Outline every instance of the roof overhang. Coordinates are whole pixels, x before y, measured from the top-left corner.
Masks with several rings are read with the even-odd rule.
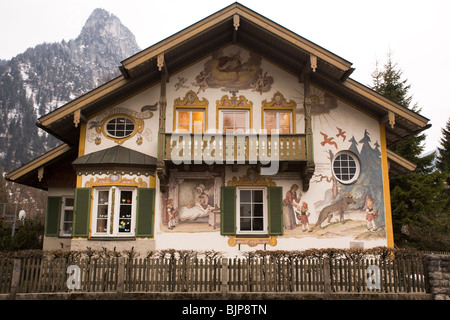
[[[413,163],[404,158],[399,155],[388,149],[387,150],[387,155],[389,166],[389,176],[392,177],[396,177],[407,174],[411,172],[416,171],[415,170],[417,166]]]
[[[68,170],[57,170],[63,167],[67,168],[67,163],[69,163],[75,159],[78,150],[66,144],[62,144],[24,165],[6,175],[5,179],[9,181],[26,185],[46,190],[51,186],[56,186],[54,185],[49,185],[49,182],[54,183],[55,180],[59,187],[64,186],[73,185],[74,181],[71,175],[65,175],[64,172]],[[53,177],[52,180],[48,178]]]
[[[122,75],[55,110],[39,119],[38,126],[70,145],[77,146],[79,137],[79,130],[74,130],[74,122],[82,121],[104,109],[160,81],[163,73],[170,75],[208,55],[212,52],[229,44],[237,44],[257,53],[301,78],[305,72],[309,72],[311,83],[342,99],[374,117],[386,125],[387,146],[390,146],[410,135],[415,134],[429,127],[428,119],[383,97],[369,88],[349,78],[353,70],[351,63],[329,51],[281,26],[238,3],[234,3],[189,27],[124,60],[120,68]],[[318,63],[311,72],[312,59]]]

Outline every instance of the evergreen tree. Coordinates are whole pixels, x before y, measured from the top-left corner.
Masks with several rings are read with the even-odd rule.
[[[435,152],[428,156],[420,156],[424,150],[425,133],[421,133],[412,136],[390,147],[391,150],[417,165],[417,171],[404,176],[390,179],[391,199],[394,239],[397,246],[413,246],[421,249],[432,250],[441,250],[450,244],[448,233],[450,226],[448,207],[449,200],[444,194],[444,175],[434,169],[433,164]],[[378,63],[375,71],[372,75],[373,81],[372,89],[395,102],[416,112],[421,111],[417,104],[411,106],[412,97],[409,93],[410,87],[407,80],[402,79],[403,73],[392,60],[392,56],[389,52],[383,70],[378,69]]]
[[[442,129],[442,132],[443,136],[440,141],[441,148],[438,147],[438,152],[436,164],[436,167],[443,172],[445,172],[450,173],[450,118],[447,122],[446,126],[447,127]]]
[[[372,74],[373,84],[372,89],[389,99],[403,106],[416,112],[420,112],[421,110],[417,104],[411,105],[412,101],[412,96],[409,95],[410,86],[407,79],[405,80],[402,79],[403,73],[392,60],[392,54],[388,53],[386,62],[383,70],[379,70],[377,62],[375,71]],[[427,173],[432,170],[432,165],[435,155],[434,153],[424,157],[420,157],[424,150],[424,142],[426,137],[424,133],[422,133],[408,138],[390,147],[391,150],[408,160],[416,164],[418,170]]]

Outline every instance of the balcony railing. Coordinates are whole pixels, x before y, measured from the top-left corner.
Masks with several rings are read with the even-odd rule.
[[[254,163],[258,162],[265,163],[276,160],[283,161],[307,161],[306,146],[306,134],[281,134],[277,135],[247,134],[209,134],[165,133],[165,147],[164,160],[172,160],[175,164],[186,163],[198,164],[205,163]]]

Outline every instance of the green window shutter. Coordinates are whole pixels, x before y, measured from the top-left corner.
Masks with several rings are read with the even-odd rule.
[[[221,235],[236,235],[236,187],[227,187],[223,186],[225,187],[221,187]]]
[[[47,200],[46,222],[45,223],[45,235],[49,237],[57,237],[59,230],[60,215],[61,209],[62,199],[61,197],[49,196]]]
[[[268,207],[269,213],[268,211],[269,219],[269,235],[283,235],[283,206],[282,201],[283,203],[282,187],[268,187]]]
[[[137,202],[136,225],[136,236],[141,237],[154,237],[154,223],[155,201],[155,188],[138,188],[137,195]]]
[[[91,188],[77,188],[75,191],[74,207],[73,228],[73,237],[88,237],[89,235],[90,216],[91,206]]]

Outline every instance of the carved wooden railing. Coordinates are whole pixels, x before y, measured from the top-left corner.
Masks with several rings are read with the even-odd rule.
[[[245,134],[197,134],[165,133],[165,141],[164,160],[171,160],[177,164],[190,162],[191,164],[210,163],[235,163],[254,162],[259,161],[263,163],[270,161],[307,161],[306,134],[281,134],[277,135]]]

